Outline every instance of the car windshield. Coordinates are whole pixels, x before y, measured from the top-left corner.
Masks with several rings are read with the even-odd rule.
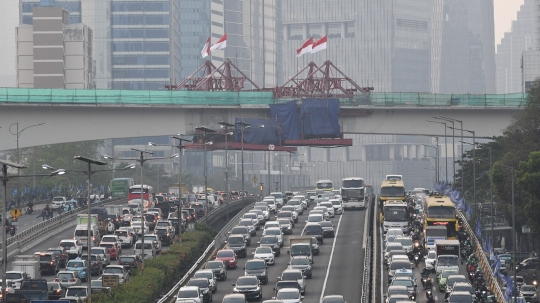
[[[200,278],[213,279],[214,277],[212,272],[196,272],[194,276],[194,278]]]
[[[256,260],[258,261],[248,261],[245,266],[246,270],[257,270],[266,268],[265,261],[261,261],[263,262]]]
[[[258,247],[257,249],[256,247],[255,254],[270,254],[272,253],[272,249],[268,247]]]
[[[135,257],[120,257],[120,261],[123,262],[133,262],[135,261]]]
[[[269,237],[266,236],[261,238],[260,244],[273,244],[277,243],[277,238],[275,236]]]
[[[156,241],[156,240],[155,236],[146,236],[144,237],[145,241]]]
[[[309,217],[308,215],[308,220],[306,221],[311,222],[319,222],[323,220],[322,217],[323,216],[314,216],[310,215]]]
[[[91,286],[94,287],[102,287],[102,280],[92,280],[91,282]]]
[[[291,213],[290,211],[280,211],[277,215],[278,218],[290,218],[292,214]]]
[[[472,295],[474,291],[473,290],[471,286],[467,285],[456,285],[453,287],[453,291],[464,291],[468,292]]]
[[[282,275],[281,279],[284,280],[297,280],[302,279],[302,273],[300,272],[283,272]]]
[[[91,249],[91,254],[104,254],[103,250],[99,249]]]
[[[321,226],[309,225],[310,226],[306,226],[305,229],[306,233],[314,233],[321,232],[322,227]]]
[[[100,241],[105,242],[116,243],[117,241],[118,240],[114,237],[102,237],[102,240]]]
[[[340,205],[341,204],[339,200],[333,200],[331,201],[332,205]]]
[[[171,225],[167,222],[158,222],[157,225],[159,227],[161,226],[168,227]]]
[[[208,283],[206,279],[193,279],[189,281],[188,286],[198,286],[200,288],[208,288]]]
[[[413,287],[413,282],[410,280],[394,280],[392,283],[392,285],[398,285],[410,287]]]
[[[467,279],[463,276],[449,276],[447,282],[447,284],[452,286],[455,282],[467,282]]]
[[[282,226],[286,226],[290,225],[290,221],[287,219],[279,219],[277,220],[281,227]]]
[[[246,286],[257,285],[257,281],[258,281],[256,277],[248,276],[250,277],[242,277],[238,278],[236,285],[239,286]]]
[[[404,290],[400,287],[394,287],[390,286],[389,288],[388,286],[388,296],[394,295],[394,294],[407,294],[407,290],[405,288],[405,293],[404,292]]]
[[[323,227],[331,227],[333,226],[332,222],[328,221],[322,221],[318,223],[320,224],[319,225]]]
[[[436,255],[435,251],[429,251],[427,257],[429,259],[433,259],[437,256]]]
[[[8,273],[10,272],[6,273],[6,279],[12,279],[12,280],[16,279],[20,279],[22,278],[22,274],[20,273]]]
[[[199,296],[199,294],[197,290],[180,290],[177,296],[179,298],[198,298]]]
[[[253,221],[252,223],[251,219],[247,219],[249,220],[241,220],[239,223],[240,226],[253,226]]]
[[[77,287],[79,288],[68,288],[66,294],[66,296],[73,297],[86,297],[86,288],[81,288]]]
[[[69,279],[73,278],[73,274],[69,273],[59,273],[57,276],[58,279]]]
[[[452,270],[443,270],[441,274],[442,277],[444,278],[448,278],[448,276],[453,275],[458,275],[459,273],[458,271]]]
[[[290,288],[294,288],[299,289],[300,287],[297,281],[295,280],[291,280],[293,281],[278,281],[276,286],[277,289]]]
[[[278,229],[269,229],[267,230],[266,230],[265,234],[268,235],[281,235],[281,231]]]
[[[245,299],[244,298],[230,297],[224,297],[222,303],[245,303]]]
[[[277,199],[281,198],[284,196],[280,193],[272,193],[271,196],[275,197]]]
[[[288,211],[290,212],[295,211],[295,208],[292,206],[286,206],[282,207],[281,211]]]
[[[82,268],[84,267],[84,262],[80,261],[72,261],[68,262],[68,263],[67,267]]]
[[[308,258],[292,258],[290,264],[293,265],[309,265],[309,261]]]
[[[438,260],[438,265],[441,266],[459,266],[459,261],[457,257],[445,257],[441,256]]]
[[[396,270],[404,268],[407,269],[411,269],[411,263],[408,261],[393,261],[390,266],[390,270]]]
[[[300,296],[298,291],[281,290],[283,291],[278,291],[276,298],[281,300],[288,299],[298,299]]]
[[[228,242],[230,244],[243,244],[244,242],[244,238],[242,237],[229,237]]]
[[[122,274],[123,272],[124,271],[120,268],[116,267],[106,267],[104,271],[104,273],[115,274]]]
[[[472,296],[468,295],[454,294],[450,296],[448,301],[452,303],[456,302],[463,303],[473,303]]]
[[[291,205],[300,205],[300,201],[298,200],[291,200],[286,204]]]
[[[100,247],[109,248],[113,248],[114,246],[114,244],[110,243],[102,243],[101,242]]]
[[[215,256],[218,258],[230,258],[234,256],[234,253],[231,251],[218,251],[217,255]]]
[[[247,229],[244,227],[235,227],[231,230],[231,234],[244,234],[248,233]]]
[[[49,262],[47,261],[52,261],[52,255],[40,255],[40,261],[44,261]]]
[[[536,287],[531,285],[524,285],[519,289],[522,291],[536,291]]]

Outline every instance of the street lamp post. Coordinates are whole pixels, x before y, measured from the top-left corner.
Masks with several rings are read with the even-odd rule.
[[[208,192],[207,187],[208,189],[207,180],[207,156],[206,149],[207,151],[206,145],[211,145],[213,141],[206,142],[206,139],[207,133],[213,133],[217,131],[204,127],[197,127],[196,130],[202,131],[204,135],[203,136],[204,159],[204,171],[205,187],[204,189],[205,197],[204,212],[205,210],[204,220],[206,223],[206,219],[208,211]]]
[[[475,152],[476,148],[475,131],[466,130],[462,128],[459,130],[464,131],[470,133],[473,135],[473,198],[474,210],[474,214],[476,214],[476,161]],[[463,172],[463,168],[462,166],[462,170]],[[464,143],[463,140],[462,143]]]
[[[447,134],[446,130],[447,126],[446,122],[441,122],[437,121],[427,120],[427,122],[440,124],[444,125],[444,127],[445,135],[444,133],[445,139],[445,182],[448,182],[448,165],[447,160],[448,162],[447,147]]]
[[[19,131],[19,122],[14,122],[16,123],[12,123],[9,127],[9,131],[11,134],[16,136],[16,147],[17,163],[21,162],[20,161],[19,146],[19,138],[23,131],[29,128],[43,125],[46,123],[41,123],[33,125],[26,127]],[[17,180],[17,191],[16,196],[17,194],[16,200],[17,206],[20,207],[20,192],[21,194],[18,178]],[[16,125],[16,129],[14,133],[11,129],[13,125]],[[17,176],[20,176],[19,168],[17,168]]]
[[[227,208],[226,211],[226,220],[228,223],[229,219],[229,201],[230,189],[228,175],[229,175],[228,156],[228,136],[229,134],[228,129],[229,127],[233,127],[236,125],[227,122],[221,121],[217,123],[221,125],[225,130],[225,169],[226,189],[226,193],[227,191],[225,198],[226,199],[225,203]]]
[[[455,184],[455,140],[454,123],[455,121],[451,119],[447,119],[447,118],[440,116],[436,116],[438,117],[433,117],[433,118],[446,121],[452,123],[452,151],[453,167],[453,171],[452,184],[456,185]]]
[[[439,171],[438,154],[438,139],[436,145],[432,145],[422,144],[423,146],[428,147],[434,148],[436,153],[436,156],[432,158],[435,158],[435,166],[436,166],[435,170],[436,178],[436,182],[439,182]]]
[[[235,124],[240,126],[241,134],[241,165],[242,193],[242,199],[244,199],[245,192],[244,187],[245,184],[244,179],[244,130],[251,127],[251,125],[242,121],[240,121],[235,123]]]
[[[464,139],[463,134],[463,121],[461,120],[450,118],[442,116],[437,116],[437,118],[449,121],[454,121],[460,123],[460,129],[455,128],[457,129],[455,130],[461,130],[461,143],[462,141],[461,148],[461,159],[462,167],[463,165],[463,143]],[[463,172],[463,166],[462,168],[461,173],[462,171],[461,182],[461,192],[464,193],[464,187]],[[451,126],[454,127],[454,125]],[[455,170],[454,173],[455,175]]]

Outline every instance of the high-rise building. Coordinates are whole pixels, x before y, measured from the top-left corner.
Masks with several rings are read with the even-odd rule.
[[[0,46],[0,52],[5,60],[0,60],[0,87],[16,87],[16,83],[17,79],[16,74],[16,50],[16,45],[12,42],[16,40],[16,33],[15,29],[20,23],[18,18],[19,10],[18,1],[4,1],[2,4],[2,10],[0,13],[0,29],[2,29],[2,37],[5,41]]]
[[[61,7],[34,7],[32,15],[31,24],[21,24],[17,29],[17,87],[38,88],[70,88],[87,89],[94,88],[92,48],[92,30],[82,23],[70,24],[70,13]]]
[[[212,13],[212,17],[215,18],[216,14],[220,13],[223,19],[222,1],[215,0],[213,1],[187,0],[183,0],[179,2],[179,19],[178,17],[180,35],[178,43],[180,50],[180,69],[179,73],[180,77],[178,79],[174,79],[174,83],[178,84],[194,72],[198,67],[202,65],[204,61],[210,59],[209,57],[203,59],[201,55],[201,50],[210,35],[210,10]],[[214,34],[219,37],[216,40],[224,34],[223,32]],[[213,8],[216,6],[221,6],[221,10]],[[224,20],[218,20],[222,25]]]
[[[538,38],[540,34],[539,29],[539,21],[540,9],[537,0],[525,0],[517,14],[517,19],[512,22],[511,31],[505,33],[500,44],[497,45],[496,64],[497,94],[522,92],[524,89],[521,64],[523,57],[525,51],[538,49],[540,46]]]

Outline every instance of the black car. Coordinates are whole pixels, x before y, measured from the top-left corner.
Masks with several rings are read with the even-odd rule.
[[[262,282],[260,283],[266,284],[268,283],[267,266],[265,261],[261,259],[253,259],[247,261],[244,268],[245,270],[245,275],[248,276],[255,276]]]
[[[203,302],[208,303],[212,301],[212,292],[210,291],[210,287],[209,280],[206,278],[193,278],[188,282],[187,286],[197,286],[203,294]]]
[[[189,217],[186,218],[188,222],[195,222],[197,218],[197,216],[196,212],[194,208],[185,208],[185,210],[189,213]]]
[[[292,256],[290,260],[288,268],[291,269],[299,269],[303,272],[302,273],[306,278],[311,279],[312,277],[312,269],[310,261],[308,257],[306,256]]]
[[[171,245],[173,240],[173,235],[169,232],[168,228],[161,227],[157,227],[154,231],[154,234],[158,235],[162,243],[162,245]]]
[[[316,237],[320,244],[323,244],[323,231],[322,226],[317,223],[307,223],[304,228],[303,234],[307,236],[312,236]]]
[[[123,222],[123,220],[120,216],[119,214],[108,214],[107,217],[114,225],[116,230],[117,229],[120,228]]]
[[[155,215],[153,214],[144,214],[146,223],[148,224],[150,230],[154,230],[156,226],[157,219]]]
[[[65,267],[69,258],[69,256],[66,249],[63,247],[58,247],[56,248],[50,248],[46,251],[48,252],[51,252],[56,254],[59,264],[60,267]]]
[[[59,270],[59,262],[57,257],[55,253],[53,252],[44,252],[42,253],[37,253],[35,254],[39,254],[40,262],[40,269],[41,273],[47,272],[52,274],[56,274]]]
[[[250,246],[251,240],[251,235],[248,228],[245,226],[237,226],[233,227],[230,233],[231,234],[242,234],[246,240],[247,242],[246,241],[247,246]]]
[[[271,247],[274,252],[276,257],[280,256],[280,247],[277,236],[273,235],[266,235],[268,236],[263,236],[259,242],[256,242],[262,247]]]
[[[292,225],[290,220],[286,218],[281,218],[283,219],[277,219],[277,223],[278,222],[283,233],[284,234],[292,234],[293,230],[292,229]]]
[[[138,255],[121,255],[119,258],[118,265],[123,265],[126,269],[127,267],[128,272],[131,273],[133,269],[137,268],[139,264],[143,263],[142,262]]]
[[[91,256],[91,274],[94,275],[100,275],[104,267],[103,260],[99,255],[93,254]],[[87,254],[83,254],[81,257],[81,259],[86,260],[88,260],[88,256]]]
[[[301,291],[301,287],[297,280],[282,280],[277,282],[275,287],[273,289],[275,292],[274,297],[280,289],[287,288],[295,288]]]
[[[51,300],[59,300],[60,298],[65,296],[66,289],[61,287],[60,283],[58,282],[47,282],[48,292],[48,299]]]
[[[247,257],[247,250],[246,241],[242,235],[230,235],[227,241],[228,248],[234,250],[237,256],[240,257]]]
[[[212,261],[208,261],[205,267],[205,269],[210,269],[214,272],[214,276],[218,279],[222,281],[223,281],[227,279],[227,268],[223,261],[219,260],[216,260]]]
[[[322,221],[317,223],[322,227],[323,237],[332,237],[332,239],[335,235],[333,227],[334,227],[331,221]]]
[[[260,286],[260,282],[258,278],[254,276],[242,276],[237,279],[236,284],[231,284],[234,286],[233,293],[241,293],[245,295],[246,299],[255,298],[253,299],[262,300],[262,287]]]

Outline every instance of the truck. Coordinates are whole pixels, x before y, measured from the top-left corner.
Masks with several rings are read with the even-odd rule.
[[[40,279],[41,277],[40,266],[40,261],[38,260],[20,260],[16,258],[12,263],[12,271],[23,272],[25,272],[29,278],[36,279]]]
[[[194,193],[204,193],[204,185],[194,185],[193,188],[192,187]]]
[[[109,215],[119,214],[120,216],[122,213],[122,208],[125,206],[119,205],[110,205],[106,206],[107,211]]]
[[[290,250],[287,251],[291,258],[297,256],[307,256],[310,261],[310,263],[313,263],[313,254],[311,242],[311,237],[309,236],[291,236],[290,239]]]
[[[107,234],[107,221],[99,220],[98,219],[98,215],[96,214],[91,214],[91,225],[95,225],[98,226],[99,231],[101,235]],[[88,223],[88,214],[78,214],[76,219],[77,221],[77,225],[87,225]]]
[[[30,279],[26,280],[23,280],[21,283],[20,289],[15,289],[15,294],[20,294],[25,297],[26,301],[30,302],[34,300],[48,300],[48,287],[46,279]]]
[[[437,273],[441,272],[448,269],[457,270],[459,271],[459,256],[460,244],[458,240],[435,240],[435,250],[436,254],[435,269]]]
[[[424,245],[426,249],[431,250],[435,249],[435,242],[438,240],[447,240],[447,230],[446,226],[426,226],[425,228],[424,241]]]

